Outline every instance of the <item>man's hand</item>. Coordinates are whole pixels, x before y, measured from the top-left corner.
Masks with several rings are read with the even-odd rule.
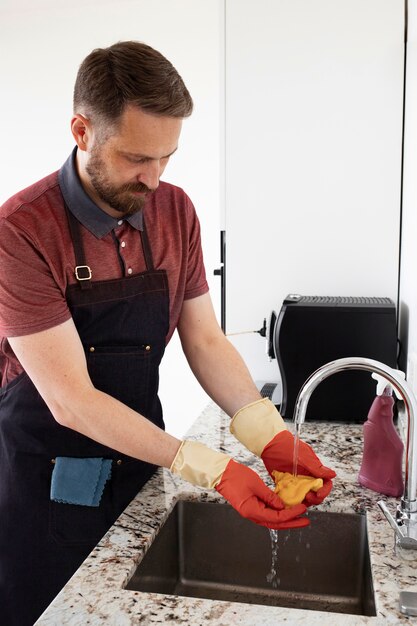
[[[283,501],[273,491],[268,488],[254,471],[242,464],[236,462],[225,454],[213,450],[201,443],[193,441],[184,441],[181,445],[170,469],[192,484],[207,488],[214,488],[244,517],[258,524],[273,529],[293,528],[306,526],[310,523],[308,519],[299,517],[307,511],[305,505],[301,504],[286,509]]]
[[[297,474],[300,475],[312,476],[323,479],[323,487],[316,492],[309,491],[303,501],[306,506],[319,505],[330,492],[332,488],[332,480],[337,474],[329,468],[325,467],[309,445],[299,439],[298,448]],[[285,430],[277,434],[264,448],[261,457],[269,474],[272,475],[272,470],[276,470],[293,474],[294,443],[294,437],[289,431]]]
[[[293,473],[294,445],[294,436],[288,431],[282,418],[270,400],[266,399],[261,399],[241,408],[234,416],[231,423],[230,429],[237,439],[251,451],[262,459],[269,474],[274,470]],[[319,505],[332,489],[332,479],[337,475],[332,469],[325,467],[309,445],[299,440],[297,474],[311,476],[323,479],[323,487],[315,493],[309,491],[303,502],[306,506]]]
[[[270,490],[255,472],[246,466],[230,460],[216,489],[242,516],[260,525],[273,529],[301,528],[310,524],[308,518],[300,516],[306,512],[306,506],[299,504],[289,508],[284,508],[284,503],[274,492]]]

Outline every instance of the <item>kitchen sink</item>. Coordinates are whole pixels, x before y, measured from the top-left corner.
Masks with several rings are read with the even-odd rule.
[[[278,531],[274,560],[272,549],[272,537],[269,530],[244,519],[227,503],[178,501],[127,585],[128,590],[255,604],[372,616],[376,616],[365,515],[309,511],[311,526],[300,529]]]

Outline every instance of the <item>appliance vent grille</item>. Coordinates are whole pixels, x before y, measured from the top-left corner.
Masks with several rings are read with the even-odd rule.
[[[301,296],[298,303],[309,304],[321,304],[344,305],[360,304],[365,305],[373,305],[377,304],[382,305],[388,305],[392,304],[391,298],[381,297],[342,297],[320,296]]]

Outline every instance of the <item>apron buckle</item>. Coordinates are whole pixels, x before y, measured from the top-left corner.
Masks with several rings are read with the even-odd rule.
[[[87,265],[79,265],[75,267],[75,275],[78,281],[91,280],[92,276],[92,272],[90,267]]]

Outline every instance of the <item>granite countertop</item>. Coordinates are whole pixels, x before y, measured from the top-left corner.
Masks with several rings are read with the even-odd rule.
[[[36,626],[103,625],[169,624],[227,626],[231,624],[272,626],[281,623],[296,624],[300,623],[355,626],[362,624],[411,624],[415,618],[407,618],[398,611],[399,591],[417,591],[417,561],[405,561],[396,556],[394,546],[394,534],[376,504],[379,499],[385,499],[393,513],[397,501],[363,488],[356,482],[362,454],[362,426],[357,424],[321,423],[307,422],[303,426],[300,438],[311,444],[324,463],[335,469],[337,475],[332,493],[317,509],[338,512],[367,512],[368,531],[377,616],[371,617],[265,606],[129,591],[124,588],[178,499],[224,501],[215,490],[205,491],[188,484],[164,469],[159,470],[127,508],[37,622]],[[210,404],[200,416],[187,434],[187,438],[202,441],[211,447],[227,452],[237,460],[251,466],[266,480],[267,476],[262,463],[242,446],[229,432],[229,419],[215,404]]]

